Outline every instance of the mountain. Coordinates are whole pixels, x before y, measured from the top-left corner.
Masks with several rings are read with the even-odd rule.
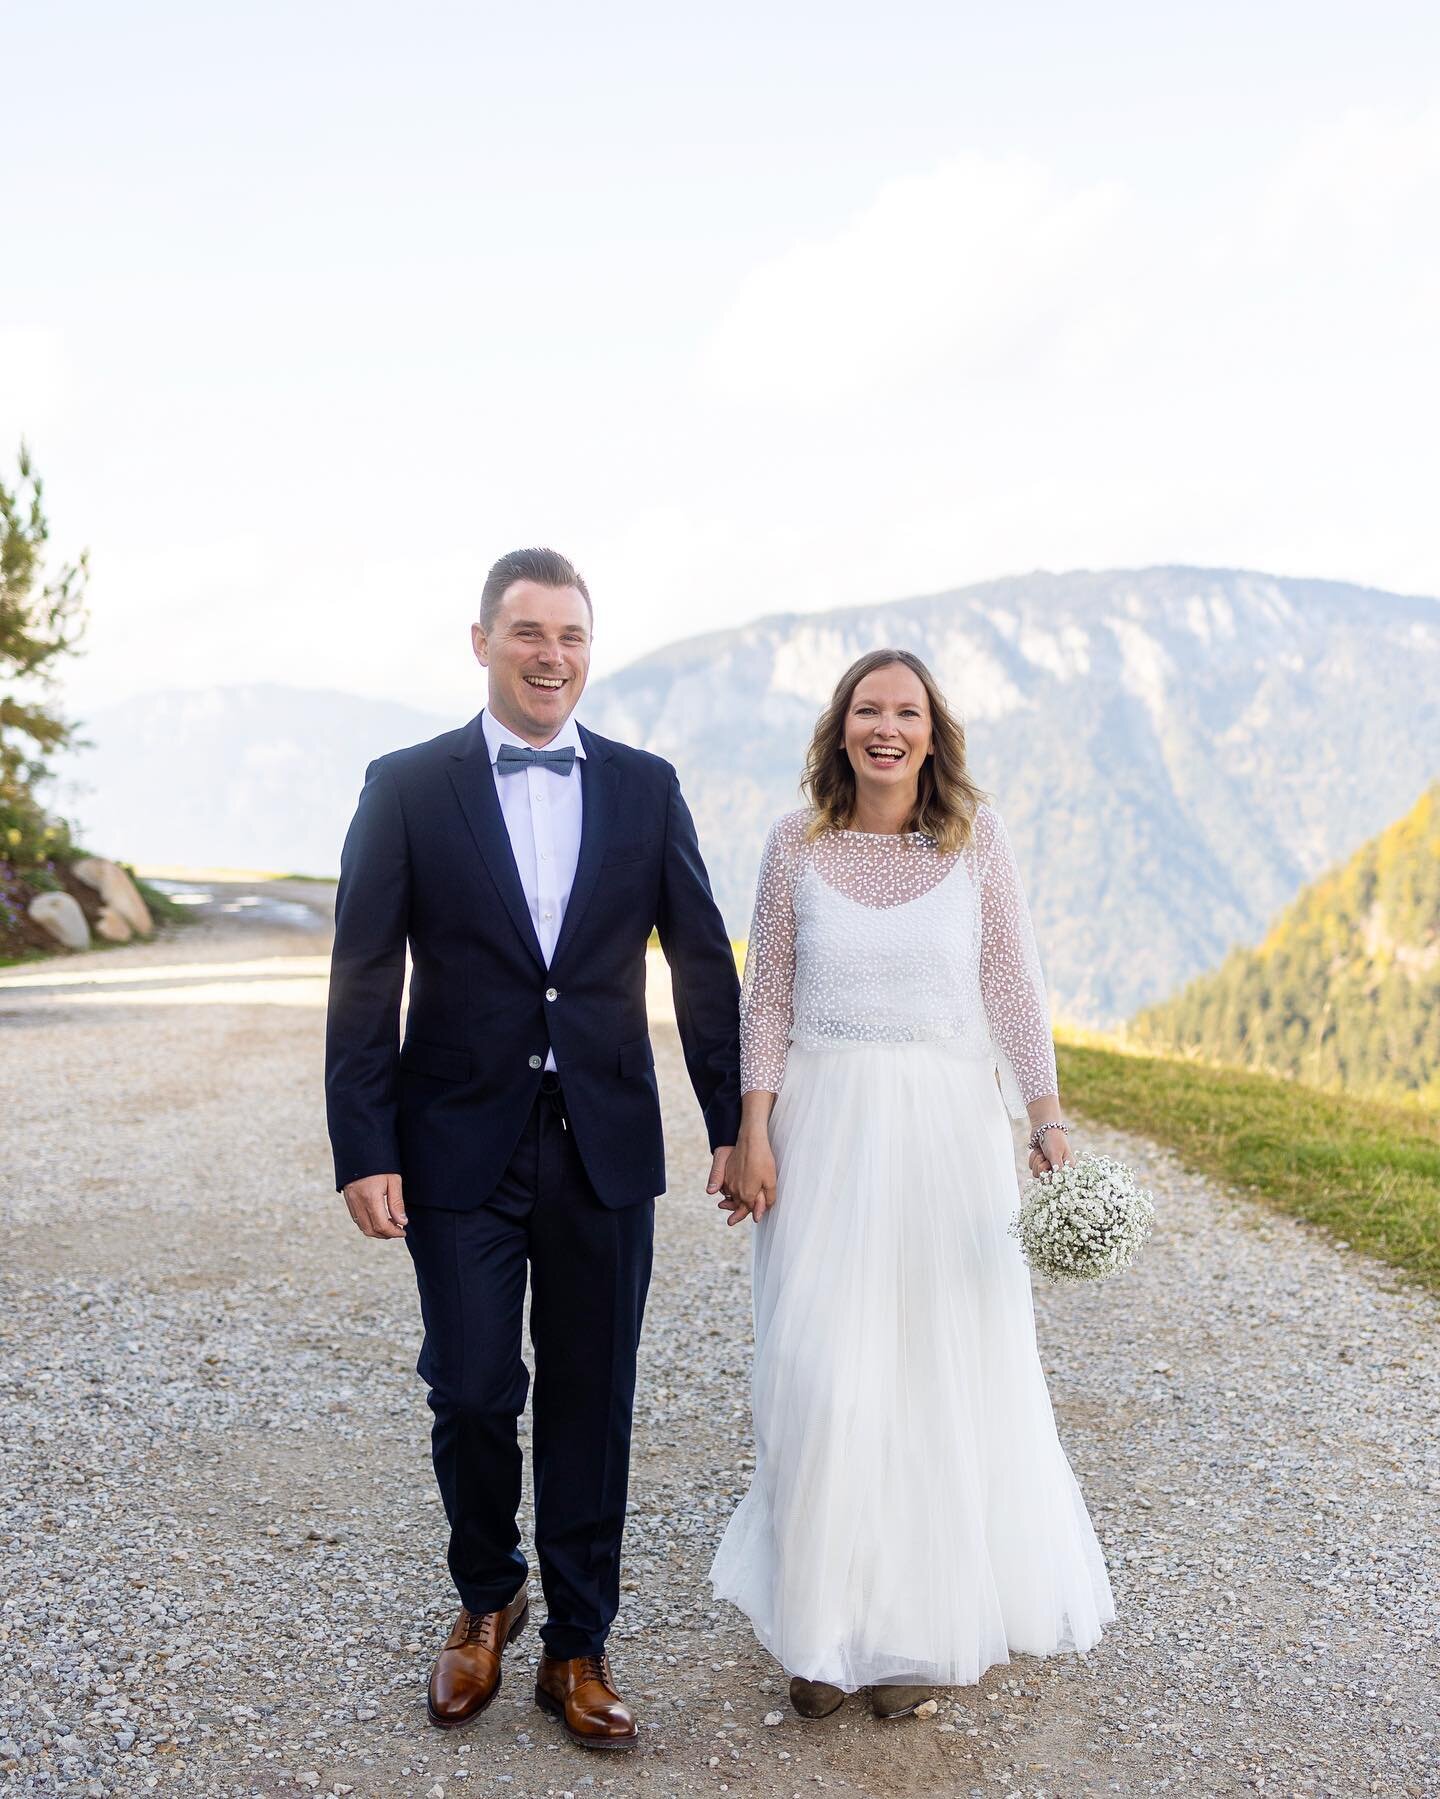
[[[733,930],[744,935],[765,821],[796,802],[796,778],[815,717],[841,671],[859,652],[890,643],[919,652],[966,719],[970,769],[1004,814],[1016,845],[1057,1010],[1074,1021],[1112,1025],[1218,961],[1232,945],[1253,941],[1299,888],[1398,815],[1440,768],[1440,604],[1338,583],[1227,570],[1157,569],[1019,576],[922,598],[815,614],[777,616],[666,647],[594,687],[583,703],[587,723],[663,753],[680,767],[713,878]]]
[[[731,932],[746,934],[760,847],[770,819],[797,803],[797,775],[814,720],[841,670],[861,651],[889,643],[914,649],[928,661],[966,720],[971,770],[1005,815],[1021,863],[1057,1010],[1076,1021],[1109,1025],[1162,998],[1263,929],[1301,887],[1396,817],[1440,768],[1440,604],[1357,587],[1232,570],[1163,569],[1026,575],[921,598],[817,613],[778,615],[671,645],[590,686],[579,710],[587,725],[662,753],[678,766]],[[97,748],[78,769],[93,791],[75,806],[93,846],[132,859],[332,870],[367,758],[458,724],[352,696],[260,687],[149,696],[84,721]]]
[[[1192,982],[1176,998],[1139,1013],[1127,1033],[1139,1044],[1302,1079],[1309,1084],[1374,1095],[1404,1093],[1440,1105],[1440,785],[1437,780],[1407,814],[1307,888],[1278,918],[1257,948],[1233,950],[1217,970]]]
[[[65,759],[57,805],[68,816],[77,817],[86,846],[139,863],[237,867],[328,874],[338,870],[340,850],[369,759],[397,746],[429,737],[455,723],[408,707],[336,692],[264,684],[154,693],[88,715],[79,733],[95,746]]]

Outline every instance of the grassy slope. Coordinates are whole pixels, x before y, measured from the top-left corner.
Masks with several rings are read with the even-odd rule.
[[[1064,1039],[1058,1041],[1061,1094],[1077,1114],[1148,1137],[1173,1149],[1188,1165],[1327,1230],[1343,1242],[1376,1256],[1440,1291],[1440,1120],[1417,1111],[1316,1091],[1276,1077],[1167,1058],[1138,1056]]]

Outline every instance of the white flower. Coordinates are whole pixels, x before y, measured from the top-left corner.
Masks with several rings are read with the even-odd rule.
[[[1056,1281],[1096,1280],[1129,1265],[1150,1232],[1155,1212],[1152,1195],[1138,1187],[1131,1171],[1113,1158],[1088,1154],[1031,1180],[1022,1192],[1019,1211],[1009,1226],[1030,1266],[1039,1274]]]

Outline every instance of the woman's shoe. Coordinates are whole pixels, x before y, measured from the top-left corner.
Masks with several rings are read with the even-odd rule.
[[[790,1703],[799,1716],[808,1719],[818,1719],[828,1716],[840,1707],[845,1695],[841,1688],[822,1682],[814,1682],[798,1677],[792,1677],[789,1689]]]
[[[911,1716],[932,1697],[930,1689],[917,1686],[877,1686],[872,1688],[870,1694],[872,1710],[876,1718],[882,1720],[900,1719]]]

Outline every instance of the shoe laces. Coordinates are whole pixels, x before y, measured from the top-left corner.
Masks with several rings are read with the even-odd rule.
[[[610,1682],[607,1656],[603,1655],[598,1656],[592,1655],[579,1657],[581,1679],[595,1680],[608,1687]]]
[[[466,1645],[479,1645],[493,1649],[498,1631],[498,1615],[494,1613],[471,1614],[468,1621],[465,1638]]]

